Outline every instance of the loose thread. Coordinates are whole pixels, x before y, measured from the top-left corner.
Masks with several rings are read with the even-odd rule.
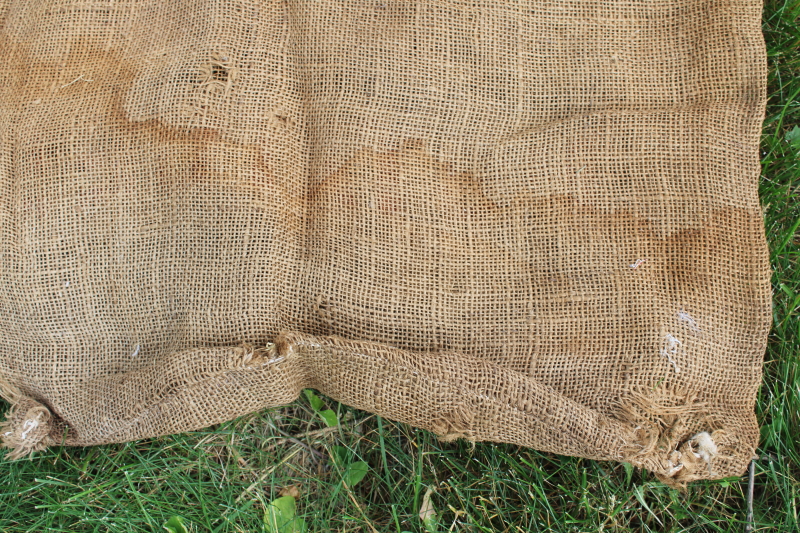
[[[661,349],[661,355],[666,358],[673,367],[675,374],[680,373],[681,370],[677,363],[672,356],[677,355],[678,347],[683,344],[680,340],[671,334],[667,334],[665,337],[666,346]]]
[[[645,258],[643,259],[637,259],[635,263],[628,266],[632,269],[636,269],[646,262],[648,260]]]
[[[82,73],[81,75],[76,78],[72,81],[71,82],[61,86],[60,89],[63,89],[70,86],[79,81],[90,82],[94,81],[91,79],[86,79]]]
[[[702,330],[698,326],[695,320],[684,310],[680,310],[677,314],[679,320],[686,323],[692,331],[700,332]]]

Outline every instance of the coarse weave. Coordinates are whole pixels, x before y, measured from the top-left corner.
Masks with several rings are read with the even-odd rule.
[[[770,274],[757,188],[759,173],[758,144],[765,103],[766,60],[757,0],[0,0],[0,372],[3,394],[13,404],[1,435],[15,458],[60,443],[82,446],[126,441],[200,428],[263,408],[289,403],[310,386],[342,402],[452,438],[513,443],[559,454],[629,462],[673,484],[740,474],[753,455],[759,435],[754,408],[770,321]]]

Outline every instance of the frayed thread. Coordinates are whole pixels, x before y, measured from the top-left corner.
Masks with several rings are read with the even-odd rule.
[[[629,265],[629,268],[633,269],[637,269],[647,261],[647,258],[639,258],[641,259],[637,259],[634,263]]]
[[[664,340],[666,345],[661,350],[661,355],[666,358],[673,367],[675,373],[677,374],[681,372],[681,370],[677,363],[672,357],[677,354],[678,347],[682,345],[682,342],[672,334],[667,334]]]
[[[686,323],[691,330],[695,332],[700,332],[702,331],[697,324],[693,317],[687,312],[681,309],[677,314],[677,318],[682,322]]]

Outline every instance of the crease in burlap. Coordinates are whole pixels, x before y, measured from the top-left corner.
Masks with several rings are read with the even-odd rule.
[[[417,1],[286,2],[278,1],[75,2],[65,0],[0,3],[0,394],[13,404],[1,433],[14,458],[57,444],[86,445],[125,441],[199,428],[293,400],[309,386],[346,403],[453,438],[510,442],[556,453],[633,463],[674,484],[739,474],[753,455],[759,434],[753,411],[770,317],[769,269],[757,191],[759,135],[765,100],[765,65],[759,3],[751,1],[586,2],[582,3]]]

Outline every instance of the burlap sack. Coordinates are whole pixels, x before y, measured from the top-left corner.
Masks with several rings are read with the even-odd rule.
[[[756,0],[425,1],[187,0],[101,1],[44,0],[0,2],[0,364],[4,396],[13,403],[2,437],[15,458],[52,444],[87,445],[125,441],[199,428],[294,399],[307,386],[354,406],[452,438],[509,442],[567,455],[631,462],[673,483],[739,474],[753,455],[758,437],[754,406],[770,319],[769,269],[757,191],[759,135],[765,100],[765,55]]]

